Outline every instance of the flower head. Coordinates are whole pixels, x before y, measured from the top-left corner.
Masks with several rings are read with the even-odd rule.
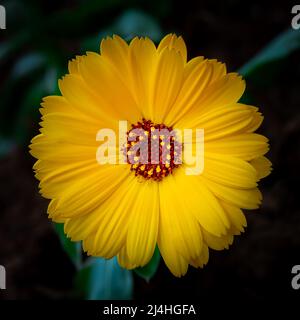
[[[221,250],[228,247],[233,241],[233,236],[242,233],[247,222],[241,209],[257,209],[262,198],[256,183],[270,173],[270,162],[263,155],[269,150],[266,137],[253,132],[260,126],[263,118],[256,107],[246,105],[238,102],[244,91],[245,83],[237,73],[227,73],[225,65],[219,62],[198,57],[188,61],[186,47],[183,38],[168,34],[157,47],[147,38],[135,38],[128,44],[118,36],[104,39],[101,43],[100,54],[90,52],[69,62],[69,73],[58,83],[62,96],[51,96],[44,98],[41,110],[42,118],[40,134],[31,141],[31,154],[38,159],[34,167],[42,195],[51,200],[47,211],[51,219],[65,224],[65,232],[74,241],[82,240],[84,250],[90,255],[110,258],[117,256],[121,266],[129,269],[146,265],[150,260],[157,245],[167,266],[174,275],[180,276],[185,274],[189,265],[202,268],[208,261],[209,249]],[[200,174],[187,174],[187,169],[191,166],[182,155],[189,149],[195,149],[197,144],[193,137],[185,144],[170,133],[175,129],[204,129],[204,146],[201,152],[204,167]],[[107,152],[119,150],[119,158],[125,157],[125,164],[108,162],[100,165],[95,156],[100,144],[97,134],[101,128],[109,128],[116,132],[115,144],[107,143]],[[120,140],[119,121],[127,120],[130,126],[125,133],[125,141]],[[138,135],[135,130],[143,130]]]

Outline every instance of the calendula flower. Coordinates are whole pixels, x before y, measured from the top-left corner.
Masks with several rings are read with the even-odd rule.
[[[73,241],[82,241],[84,250],[90,255],[110,258],[117,256],[121,266],[130,269],[146,265],[152,257],[157,245],[167,266],[175,276],[182,276],[187,272],[188,266],[201,267],[208,262],[209,248],[219,250],[226,248],[232,243],[234,235],[239,235],[247,224],[242,209],[257,209],[263,198],[257,187],[258,181],[270,173],[270,162],[264,156],[269,149],[266,137],[253,132],[261,125],[263,118],[256,107],[238,102],[245,89],[245,83],[237,73],[227,73],[225,65],[217,61],[197,57],[188,61],[186,47],[182,38],[171,34],[166,36],[157,47],[150,39],[136,37],[128,44],[116,35],[101,42],[100,53],[88,53],[69,62],[69,73],[59,81],[61,96],[51,96],[44,98],[41,110],[42,118],[40,134],[31,141],[31,154],[38,159],[34,166],[41,193],[46,198],[51,199],[48,209],[49,217],[56,222],[65,223],[65,232]],[[183,159],[182,163],[176,163],[176,159],[185,149],[173,139],[167,140],[163,134],[154,134],[157,129],[171,130],[180,129],[204,129],[204,168],[201,174],[188,175],[186,170],[189,166]],[[123,151],[128,164],[99,164],[95,156],[100,144],[96,137],[100,128],[112,128],[119,137],[119,123],[125,119],[131,127],[126,133],[127,140],[125,145],[119,144],[114,148]],[[158,141],[158,160],[155,164],[142,162],[139,154],[132,155],[131,147],[142,141],[151,142]],[[134,129],[143,129],[143,135],[134,140]],[[162,147],[171,152],[162,160]],[[146,159],[150,157],[152,151],[149,146]],[[195,144],[193,138],[189,145]]]

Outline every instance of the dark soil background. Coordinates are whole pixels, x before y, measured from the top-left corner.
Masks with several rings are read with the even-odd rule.
[[[283,62],[269,85],[259,85],[249,82],[248,89],[266,119],[260,131],[270,139],[271,150],[269,156],[273,164],[274,169],[271,175],[260,184],[264,197],[262,208],[247,214],[248,227],[243,235],[236,238],[230,249],[220,252],[211,252],[209,264],[202,270],[190,269],[187,275],[179,280],[173,277],[162,262],[155,277],[148,283],[135,275],[135,299],[146,302],[150,299],[168,298],[202,301],[206,299],[214,301],[238,297],[246,301],[267,301],[281,299],[296,299],[300,301],[300,290],[293,290],[291,286],[291,270],[293,266],[300,263],[300,211],[299,207],[300,121],[300,77],[299,50]],[[51,224],[46,215],[47,201],[38,194],[38,182],[33,178],[32,167],[34,161],[27,152],[27,148],[16,145],[7,156],[0,161],[0,263],[7,268],[7,290],[0,290],[0,299],[73,299],[72,280],[75,270],[63,250]],[[189,2],[165,1],[169,13],[158,19],[164,32],[174,32],[183,35],[188,47],[189,56],[203,55],[210,58],[217,58],[226,63],[230,71],[237,70],[280,32],[290,27],[292,4],[285,2],[237,1],[233,0],[220,2],[206,1]],[[45,8],[58,11],[61,5],[57,2],[45,3]],[[156,12],[150,5],[144,4],[142,8],[155,16]],[[88,27],[92,33],[96,31],[96,24],[92,22]],[[113,19],[120,9],[115,9],[107,19]],[[36,133],[36,124],[32,124],[31,137]],[[71,1],[63,1],[64,5],[71,5]],[[70,40],[70,43],[76,47],[76,40]],[[17,102],[19,92],[15,92]]]

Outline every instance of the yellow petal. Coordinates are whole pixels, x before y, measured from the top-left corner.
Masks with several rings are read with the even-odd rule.
[[[40,111],[43,116],[48,114],[51,113],[57,112],[61,112],[69,114],[73,114],[72,113],[77,110],[71,107],[71,106],[65,98],[61,96],[48,96],[43,98],[43,102],[41,103],[42,109],[41,107]]]
[[[209,253],[208,246],[205,244],[203,244],[203,247],[200,256],[193,260],[192,259],[190,263],[193,267],[198,268],[203,268],[207,263],[209,259]]]
[[[168,34],[163,38],[159,44],[158,49],[157,48],[158,52],[164,51],[162,50],[167,47],[170,49],[174,49],[179,52],[185,64],[187,60],[187,49],[184,41],[182,37],[180,36],[178,37],[174,34]]]
[[[209,63],[212,65],[213,69],[212,76],[210,82],[211,83],[220,79],[225,76],[227,72],[225,64],[220,62],[215,59],[209,59],[208,62]]]
[[[230,73],[222,77],[216,81],[212,82],[198,102],[201,107],[202,111],[212,106],[215,108],[219,106],[223,106],[232,104],[237,102],[243,94],[245,89],[245,83],[239,75],[235,73]]]
[[[174,235],[174,226],[169,216],[160,212],[159,228],[158,239],[158,246],[162,257],[166,265],[169,269],[175,276],[180,277],[186,274],[188,268],[188,264],[186,260],[178,253],[176,244],[173,240],[176,235]]]
[[[153,103],[154,109],[153,118],[152,118],[155,123],[165,123],[164,119],[171,110],[175,100],[179,92],[181,86],[183,74],[183,63],[180,54],[173,49],[166,47],[160,53],[158,59],[157,67],[155,77],[155,85],[153,95]]]
[[[120,265],[122,267],[126,269],[133,269],[137,267],[129,258],[127,253],[126,244],[120,251],[118,254],[117,259],[118,257],[118,262]]]
[[[98,170],[91,170],[79,179],[70,179],[68,182],[68,188],[61,190],[56,209],[48,212],[51,218],[61,217],[68,218],[83,215],[92,212],[99,207],[100,204],[110,196],[112,192],[117,191],[119,186],[130,174],[127,167],[120,165],[113,166],[112,164],[104,167],[98,165]]]
[[[126,249],[127,248],[128,259],[138,266],[143,266],[149,262],[153,255],[157,240],[159,213],[159,201],[158,184],[153,181],[144,181],[135,187],[138,189],[136,198],[133,200],[133,204],[131,216],[129,224]]]
[[[221,236],[218,237],[208,232],[204,229],[202,229],[203,238],[208,247],[213,249],[215,250],[219,250],[228,249],[229,247],[229,245],[231,245],[233,241],[233,235],[229,234],[228,234]]]
[[[69,61],[68,68],[70,74],[75,74],[79,75],[79,64],[80,64],[82,60],[82,56],[76,56],[76,58]]]
[[[62,165],[65,163],[70,163],[70,161],[87,160],[93,160],[96,165],[96,155],[97,147],[92,145],[83,145],[61,142],[59,140],[55,140],[47,138],[46,139],[42,133],[35,138],[41,138],[38,140],[34,140],[30,147],[30,153],[37,159],[53,161],[57,162],[57,166]]]
[[[225,185],[229,187],[233,187],[237,188],[248,189],[254,188],[257,186],[256,179],[257,181],[257,176],[256,172],[251,165],[247,162],[243,160],[226,155],[215,154],[206,152],[204,161],[205,165],[204,171],[202,175],[207,178],[217,183]]]
[[[109,258],[118,254],[118,253],[126,243],[126,239],[128,235],[129,222],[132,221],[131,217],[134,212],[134,203],[138,196],[140,191],[139,187],[139,183],[133,174],[130,178],[133,178],[130,183],[127,178],[125,190],[124,191],[120,190],[114,196],[114,201],[109,200],[103,204],[102,210],[104,210],[104,218],[99,226],[95,235],[94,247],[90,248],[90,253],[94,255]],[[130,262],[135,263],[136,262],[132,260],[127,247],[127,252]],[[149,243],[153,241],[148,239]],[[149,246],[147,250],[151,249]],[[137,256],[134,257],[139,260]],[[138,254],[142,252],[137,252]]]
[[[36,178],[40,180],[39,188],[41,189],[40,191],[44,197],[49,198],[55,198],[60,196],[64,190],[70,188],[73,184],[74,179],[81,179],[83,176],[91,174],[99,170],[99,166],[91,159],[86,160],[81,160],[62,165],[58,165],[54,162],[42,160],[38,161],[36,167],[35,165]]]
[[[138,191],[136,178],[132,175],[123,183],[119,184],[118,190],[113,194],[113,198],[109,198],[105,201],[99,202],[98,207],[92,212],[83,216],[71,218],[66,224],[65,230],[72,240],[84,240],[84,248],[88,254],[95,256],[99,256],[107,258],[111,258],[119,253],[122,248],[125,244],[129,223],[130,217],[132,213],[131,208]]]
[[[109,37],[106,38],[101,41],[100,49],[101,55],[106,61],[110,63],[111,67],[114,68],[115,72],[118,72],[126,83],[126,81],[128,85],[129,67],[128,61],[129,47],[123,39],[116,35],[114,35],[113,38]]]
[[[136,104],[133,96],[128,88],[120,77],[116,70],[112,69],[109,63],[98,54],[91,53],[82,59],[80,66],[80,73],[82,77],[99,101],[99,106],[103,105],[109,107],[107,111],[111,114],[115,114],[118,118],[118,120],[127,120],[132,123],[136,123],[140,118],[141,114]]]
[[[238,233],[243,232],[245,227],[247,226],[247,222],[245,217],[241,209],[224,201],[220,200],[220,203],[224,209],[225,212],[235,229],[238,230]]]
[[[251,110],[244,106],[239,104],[234,104],[236,105],[224,106],[210,110],[204,114],[200,114],[194,118],[185,118],[185,123],[184,121],[185,128],[195,128],[199,129],[203,127],[205,136],[204,135],[205,141],[216,140],[228,136],[240,133],[246,132],[249,128],[253,121],[254,114],[253,110]]]
[[[118,114],[103,100],[96,96],[92,92],[82,79],[82,78],[77,75],[66,75],[63,79],[59,81],[59,87],[62,94],[75,109],[92,119],[99,119],[103,122],[107,124],[104,128],[117,128],[117,122],[119,118]]]
[[[50,139],[53,139],[55,143],[60,142],[68,142],[72,144],[77,144],[93,146],[97,145],[96,137],[98,130],[106,124],[100,122],[96,123],[91,122],[86,119],[75,114],[71,115],[71,114],[60,113],[56,113],[51,113],[43,116],[42,119],[40,132],[44,134],[45,138],[50,142]]]
[[[220,199],[242,208],[247,209],[254,209],[258,208],[261,202],[262,197],[260,192],[257,188],[249,189],[237,189],[213,182],[213,181],[201,176],[199,178],[211,191],[213,193]]]
[[[199,176],[186,175],[185,166],[183,166],[175,170],[172,178],[174,179],[176,187],[173,198],[177,198],[182,201],[187,212],[194,217],[195,217],[199,224],[212,233],[218,236],[227,232],[226,229],[230,226],[229,221],[218,201],[206,186],[199,180]]]
[[[260,127],[262,123],[264,118],[260,112],[258,112],[258,108],[253,106],[245,105],[243,105],[253,112],[252,121],[248,126],[246,129],[246,132],[250,133],[255,131]]]
[[[260,179],[261,179],[269,175],[272,169],[272,164],[267,158],[263,156],[264,157],[259,157],[250,161],[250,163],[255,169],[257,173],[257,178]]]
[[[204,57],[203,56],[200,56],[190,59],[186,65],[185,63],[184,72],[184,81],[190,77],[192,73],[193,73],[197,72],[194,70],[198,70],[200,64],[200,67],[203,61],[204,61]],[[207,62],[207,59],[206,60]]]
[[[175,120],[174,126],[185,128],[185,121],[197,117],[202,113],[215,108],[234,104],[239,100],[243,93],[245,89],[245,83],[240,76],[234,73],[229,73],[215,81],[211,82],[210,81],[213,75],[213,68],[211,64],[208,64],[205,73],[205,77],[209,76],[209,80],[207,82],[205,90],[203,90],[203,94],[199,95],[191,107],[185,109]]]
[[[181,195],[177,188],[177,184],[173,176],[170,176],[159,183],[160,199],[160,227],[164,224],[164,229],[169,229],[167,233],[173,236],[168,240],[172,242],[176,249],[187,261],[200,255],[202,247],[202,237],[200,227],[195,218],[186,207]]]
[[[144,118],[149,119],[153,119],[152,117],[154,112],[153,109],[153,91],[155,83],[155,72],[157,64],[158,57],[155,45],[153,43],[150,39],[146,38],[145,39],[136,37],[130,42],[129,49],[129,64],[131,76],[131,82],[132,92]]]
[[[243,159],[248,161],[261,156],[268,152],[269,147],[267,138],[261,135],[252,133],[248,133],[227,137],[217,140],[209,141],[204,145],[205,149],[205,152],[224,154]]]
[[[211,64],[206,60],[200,58],[196,58],[188,62],[185,67],[184,72],[184,80],[182,84],[182,87],[175,102],[171,112],[167,115],[166,119],[167,123],[173,125],[178,121],[186,114],[194,108],[198,101],[209,84],[213,73],[213,68]]]

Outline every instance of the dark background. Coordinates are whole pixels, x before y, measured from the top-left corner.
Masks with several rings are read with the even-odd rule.
[[[7,1],[7,30],[0,30],[0,124],[1,128],[0,159],[0,262],[7,269],[7,290],[0,291],[0,299],[76,299],[73,289],[74,267],[63,250],[52,225],[46,215],[47,201],[38,194],[38,182],[33,178],[32,167],[34,161],[28,153],[28,142],[38,131],[38,110],[40,97],[56,92],[55,79],[66,73],[67,60],[83,52],[85,48],[93,49],[95,39],[111,28],[118,17],[128,10],[135,9],[147,14],[160,28],[163,34],[174,32],[183,36],[187,44],[189,57],[200,55],[225,61],[229,71],[235,71],[249,60],[277,35],[290,27],[292,2],[234,1],[157,1],[13,1]],[[209,264],[202,270],[190,269],[185,277],[177,279],[170,273],[162,262],[157,273],[149,283],[134,275],[134,298],[144,302],[150,299],[168,298],[202,301],[221,301],[225,299],[233,300],[238,297],[244,301],[300,300],[300,290],[293,290],[291,286],[291,268],[300,262],[300,216],[298,191],[300,156],[300,91],[299,82],[300,76],[299,49],[285,59],[247,82],[247,92],[266,118],[260,131],[270,139],[271,150],[268,155],[274,166],[273,173],[260,184],[264,197],[262,208],[247,214],[248,226],[244,235],[236,237],[231,249],[219,252],[211,250]]]

